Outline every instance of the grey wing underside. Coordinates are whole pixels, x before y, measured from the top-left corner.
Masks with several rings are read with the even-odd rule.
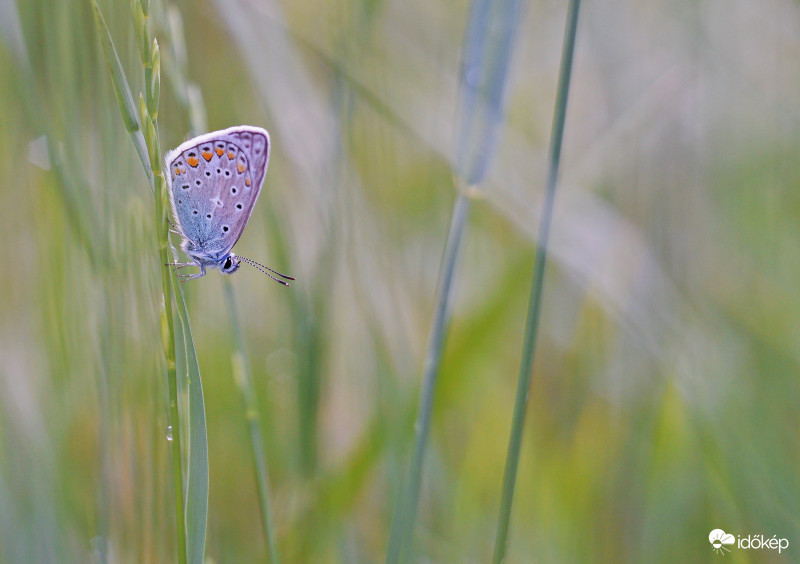
[[[239,127],[202,136],[179,147],[167,157],[171,196],[176,222],[185,238],[198,248],[210,255],[227,254],[239,239],[250,216],[261,189],[269,159],[269,139],[266,131],[256,128]]]

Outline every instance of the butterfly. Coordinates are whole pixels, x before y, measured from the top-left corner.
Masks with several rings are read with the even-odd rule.
[[[291,281],[295,279],[277,272],[254,261],[231,252],[248,222],[264,181],[269,159],[270,140],[267,130],[250,126],[238,126],[202,135],[187,141],[165,155],[165,160],[170,196],[175,222],[173,231],[182,237],[181,247],[192,262],[170,263],[178,268],[198,265],[200,273],[178,275],[184,281],[205,276],[207,267],[219,268],[223,274],[229,275],[238,270],[241,261],[251,265],[281,284],[290,285],[272,274]]]

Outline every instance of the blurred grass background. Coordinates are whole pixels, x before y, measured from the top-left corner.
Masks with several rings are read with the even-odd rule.
[[[583,3],[538,348],[511,527],[508,562],[710,561],[709,530],[783,537],[793,543],[786,555],[740,550],[731,554],[738,562],[789,561],[800,547],[799,425],[800,305],[800,5],[788,0]],[[161,146],[171,149],[192,134],[186,99],[214,130],[246,122],[272,132],[272,161],[261,197],[236,251],[298,278],[289,290],[244,267],[232,279],[261,414],[278,551],[284,562],[378,562],[384,558],[392,512],[410,452],[420,377],[438,271],[455,192],[452,174],[459,60],[469,2],[219,0],[169,3],[153,0],[150,20],[162,51]],[[87,2],[0,0],[0,144],[0,234],[0,517],[0,562],[87,562],[107,543],[112,562],[166,562],[174,559],[174,533],[163,358],[159,329],[160,289],[152,195],[120,117]],[[415,538],[420,561],[486,562],[492,551],[543,184],[566,5],[524,3],[509,80],[506,120],[494,162],[472,208],[457,275],[453,317],[438,385]],[[254,562],[266,559],[248,431],[230,360],[236,347],[220,276],[215,272],[184,286],[205,390],[210,468],[207,559],[212,562]],[[128,2],[99,2],[134,91],[143,90]]]

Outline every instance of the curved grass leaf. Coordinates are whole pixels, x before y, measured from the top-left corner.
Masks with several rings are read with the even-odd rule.
[[[188,385],[189,435],[188,461],[186,487],[186,525],[188,562],[192,564],[203,564],[204,550],[207,525],[209,477],[207,433],[203,393],[199,367],[188,315],[182,288],[177,284],[172,284],[177,287],[175,294],[185,349],[186,375]]]
[[[107,26],[96,2],[93,0],[93,5],[97,32],[101,43],[122,119],[125,126],[130,135],[137,153],[140,159],[152,189],[153,178],[151,169],[149,165],[148,149],[138,121],[138,111]]]
[[[96,2],[93,2],[94,12],[98,35],[102,45],[110,76],[111,76],[114,89],[123,122],[127,130],[132,133],[139,129],[137,109],[121,64],[105,21]]]
[[[252,451],[260,507],[265,538],[268,550],[269,562],[273,564],[278,564],[279,560],[271,520],[268,469],[263,444],[262,425],[248,360],[244,346],[244,340],[237,311],[232,283],[226,279],[223,283],[225,296],[233,330],[235,349],[232,358],[234,377],[240,392],[248,426]]]

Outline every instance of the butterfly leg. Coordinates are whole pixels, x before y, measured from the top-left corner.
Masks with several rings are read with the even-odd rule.
[[[167,221],[170,227],[169,231],[174,234],[178,235],[182,235],[182,234],[179,229],[178,226],[169,219],[167,219]]]
[[[180,282],[185,282],[189,280],[201,277],[206,274],[206,269],[204,264],[200,264],[200,273],[190,274],[178,275],[179,278],[181,278]],[[191,265],[196,266],[193,262]]]
[[[183,263],[179,262],[174,262],[172,263],[166,263],[167,266],[175,266],[176,270],[182,268],[193,266],[199,266],[201,270],[199,273],[191,274],[176,274],[177,278],[182,279],[179,281],[183,282],[190,279],[202,277],[206,274],[205,265],[194,263],[196,262],[187,262]]]

